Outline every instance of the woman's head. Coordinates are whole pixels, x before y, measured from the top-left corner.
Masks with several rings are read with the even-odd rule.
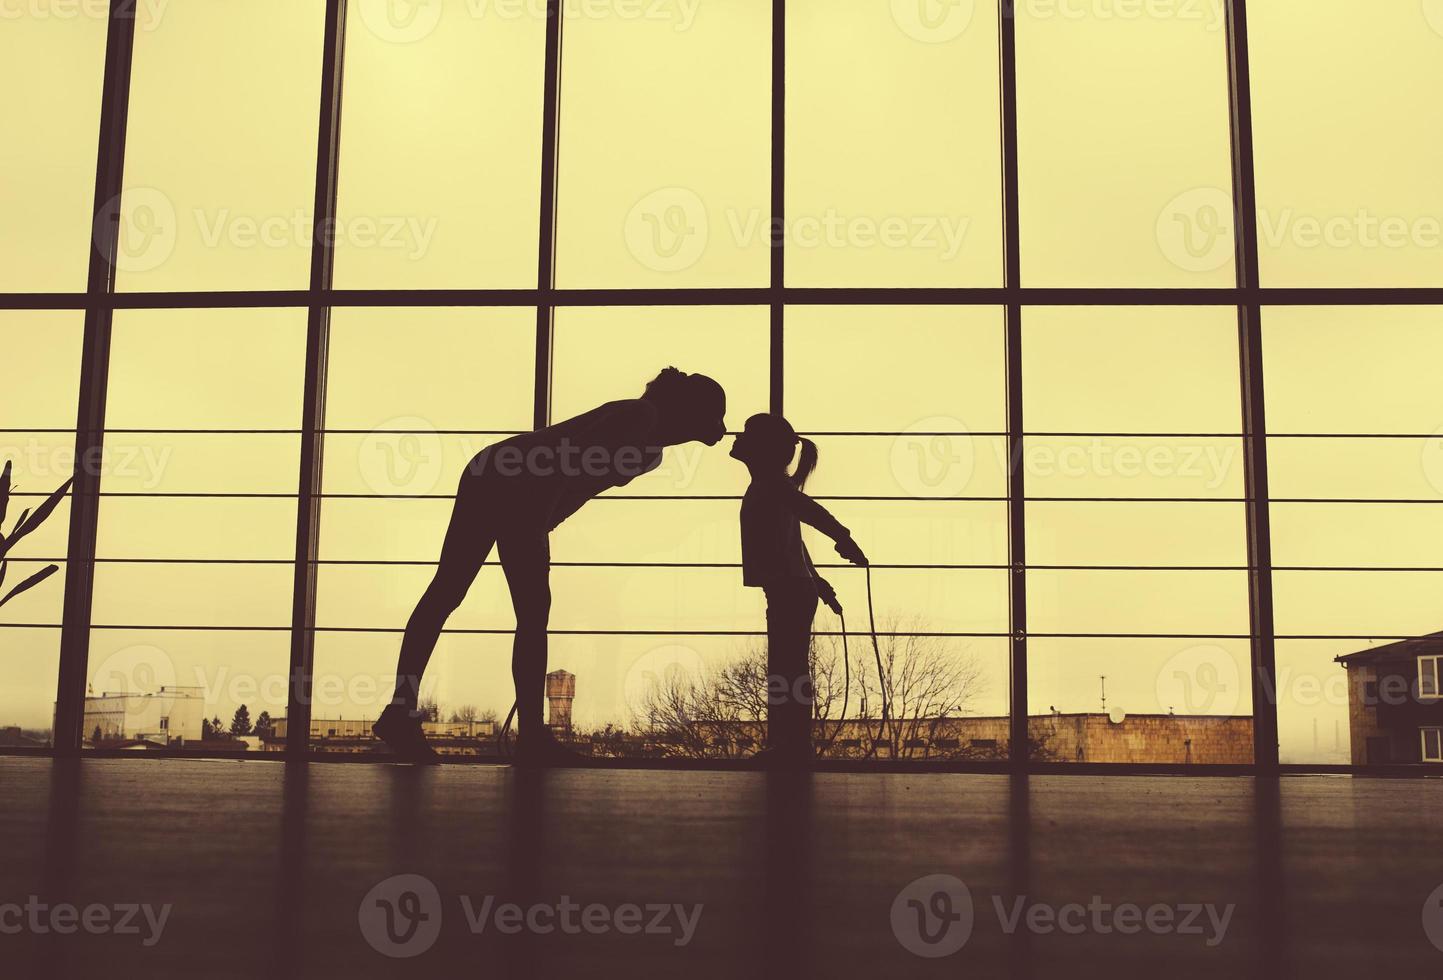
[[[811,440],[798,436],[791,424],[781,415],[764,413],[755,415],[748,419],[743,430],[735,439],[730,455],[751,467],[764,470],[773,468],[784,471],[800,444],[801,448],[796,471],[789,476],[797,487],[801,488],[815,468],[818,456],[816,446]]]
[[[716,445],[725,433],[726,396],[724,390],[715,380],[700,374],[688,374],[673,367],[666,367],[647,385],[642,397],[658,408],[660,433],[673,443],[700,441],[708,445]]]

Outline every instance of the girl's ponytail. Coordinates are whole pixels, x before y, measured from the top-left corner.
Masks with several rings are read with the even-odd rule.
[[[803,489],[808,478],[815,469],[818,461],[818,450],[816,444],[810,439],[803,437],[798,438],[801,446],[796,470],[791,476],[792,483],[799,489]]]

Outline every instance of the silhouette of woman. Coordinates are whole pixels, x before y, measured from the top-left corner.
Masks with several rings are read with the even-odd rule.
[[[417,706],[421,678],[447,618],[461,603],[493,546],[497,547],[516,616],[512,666],[519,729],[516,761],[525,765],[559,764],[576,757],[557,743],[543,725],[542,708],[547,657],[547,632],[551,599],[549,532],[602,491],[625,484],[660,465],[662,448],[691,441],[714,445],[724,436],[725,392],[713,379],[668,367],[647,385],[642,398],[613,401],[569,420],[503,440],[478,453],[463,471],[435,575],[408,621],[399,655],[394,697],[372,730],[403,759],[430,763],[439,759],[425,741]]]

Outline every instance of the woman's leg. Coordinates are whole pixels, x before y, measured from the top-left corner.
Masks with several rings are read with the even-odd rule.
[[[551,602],[549,534],[543,530],[522,532],[508,531],[499,539],[499,556],[511,594],[516,620],[512,667],[516,695],[518,735],[521,739],[532,739],[544,733],[543,703],[547,658],[549,614]]]
[[[421,679],[446,621],[463,600],[494,545],[495,533],[490,529],[493,516],[478,484],[478,478],[469,473],[462,478],[437,567],[432,580],[409,619],[404,635],[398,660],[395,692],[392,703],[404,706],[409,713],[416,712]]]

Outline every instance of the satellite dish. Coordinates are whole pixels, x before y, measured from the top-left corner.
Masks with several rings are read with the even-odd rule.
[[[1122,724],[1125,720],[1127,716],[1125,711],[1120,708],[1113,708],[1108,712],[1109,721],[1113,724]]]

